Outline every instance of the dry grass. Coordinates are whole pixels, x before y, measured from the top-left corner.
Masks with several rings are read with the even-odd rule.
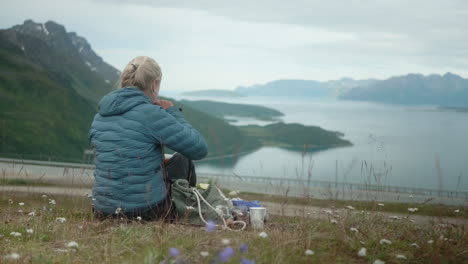
[[[208,263],[219,262],[218,255],[226,246],[222,244],[221,239],[230,239],[230,246],[236,251],[228,263],[239,263],[241,258],[247,258],[259,263],[371,263],[377,259],[392,263],[466,263],[468,259],[468,238],[464,226],[444,225],[437,224],[420,226],[410,221],[404,220],[391,221],[377,214],[357,213],[344,214],[326,213],[328,220],[304,217],[272,217],[265,231],[269,237],[261,238],[258,231],[249,230],[240,232],[219,231],[208,233],[201,227],[178,225],[156,222],[143,223],[118,220],[96,221],[92,215],[89,198],[83,197],[55,196],[44,197],[33,194],[2,193],[0,203],[0,263],[11,262],[5,256],[17,252],[20,256],[17,263],[158,263],[164,260],[168,263]],[[168,250],[172,247],[178,248],[182,254],[177,257],[170,257]],[[65,247],[69,241],[76,241],[80,246],[75,250]],[[367,248],[367,257],[358,257],[357,253],[361,247]],[[238,248],[244,243],[249,246],[248,253],[241,253]],[[391,245],[382,245],[378,242],[384,238],[391,241]],[[56,220],[59,216],[66,218],[66,222],[61,223]],[[313,250],[315,255],[305,255],[307,249]],[[19,232],[22,236],[16,237],[10,235],[11,232]],[[210,253],[208,257],[201,257],[202,250]],[[406,260],[397,259],[395,255],[405,255]],[[55,199],[55,205],[49,203],[49,199]],[[33,211],[37,214],[34,217],[27,214]],[[26,229],[34,229],[32,234],[27,233]],[[358,232],[350,231],[351,227],[357,228]],[[415,242],[419,247],[410,246]],[[332,223],[330,219],[335,219],[337,223]]]

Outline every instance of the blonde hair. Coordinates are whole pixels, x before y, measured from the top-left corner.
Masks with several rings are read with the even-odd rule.
[[[160,81],[162,77],[162,73],[160,67],[155,60],[147,56],[138,56],[130,61],[124,69],[119,79],[119,87],[124,87],[133,86],[137,87],[141,90],[145,91],[151,88],[151,84],[153,80]]]

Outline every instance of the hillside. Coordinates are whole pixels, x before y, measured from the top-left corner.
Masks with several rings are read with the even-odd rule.
[[[217,89],[212,89],[210,90],[203,90],[186,92],[182,93],[184,95],[193,96],[197,96],[204,97],[202,96],[213,97],[240,97],[245,96],[234,91],[225,90]]]
[[[88,133],[92,119],[97,110],[97,103],[101,97],[112,89],[112,84],[116,82],[118,70],[106,63],[94,53],[86,40],[75,33],[67,33],[64,27],[52,21],[42,24],[28,20],[23,24],[0,32],[0,129],[1,143],[0,150],[1,156],[30,159],[48,159],[66,161],[81,161],[84,150],[89,148]],[[209,146],[209,155],[228,154],[258,148],[261,144],[254,139],[245,137],[238,129],[221,119],[206,114],[182,103],[174,102],[183,108],[187,120],[205,136]]]
[[[454,74],[447,73],[443,75],[429,75],[425,76],[421,74],[410,74],[403,76],[393,77],[385,80],[377,81],[365,87],[355,87],[340,95],[339,99],[366,101],[410,105],[421,105],[426,104],[446,106],[468,106],[468,80]]]
[[[284,114],[274,109],[262,106],[242,104],[236,104],[219,102],[204,100],[194,101],[182,100],[181,102],[193,108],[208,114],[216,117],[223,118],[227,116],[246,117],[250,117],[265,121],[273,121],[284,115]]]

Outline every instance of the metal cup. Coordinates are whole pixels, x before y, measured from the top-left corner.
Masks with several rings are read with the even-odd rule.
[[[253,229],[263,229],[264,227],[264,223],[266,215],[266,208],[264,207],[251,207],[249,208],[250,212],[250,223]]]

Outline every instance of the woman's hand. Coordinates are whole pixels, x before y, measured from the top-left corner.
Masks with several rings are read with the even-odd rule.
[[[159,105],[160,106],[164,109],[166,109],[173,106],[173,103],[172,102],[168,100],[164,100],[156,99],[154,102],[155,105]]]

